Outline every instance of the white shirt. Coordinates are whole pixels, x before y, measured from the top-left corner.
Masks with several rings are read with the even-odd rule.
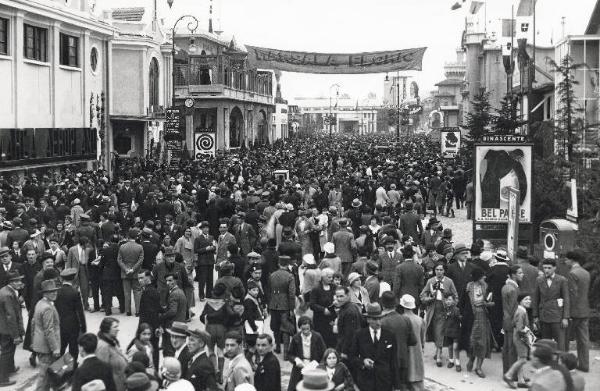
[[[376,330],[372,328],[369,328],[372,339],[375,344],[376,340],[378,341],[380,340],[381,330],[381,329]]]
[[[7,270],[7,273],[10,269],[12,265],[12,261],[8,264],[3,265],[6,272]]]
[[[174,357],[177,358],[178,358],[178,357],[187,345],[187,343],[186,343],[184,344],[180,347],[180,348],[175,351],[175,353]]]

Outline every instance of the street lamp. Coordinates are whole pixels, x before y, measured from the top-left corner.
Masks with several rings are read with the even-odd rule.
[[[336,83],[335,83],[330,86],[329,91],[329,134],[331,137],[332,133],[332,108],[331,93],[331,89],[336,86],[336,101],[337,103],[337,98],[339,95],[339,91],[340,85]]]
[[[187,27],[192,35],[198,27],[199,23],[198,19],[192,15],[182,15],[174,24],[172,30],[172,61],[173,65],[172,70],[172,108],[176,107],[175,106],[175,53],[176,53],[175,49],[175,45],[176,27],[178,23],[184,19],[188,18],[193,19],[188,23]],[[168,0],[170,7],[174,0]]]

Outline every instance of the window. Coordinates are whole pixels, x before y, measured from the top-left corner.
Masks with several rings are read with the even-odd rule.
[[[159,67],[158,62],[156,58],[152,58],[149,69],[149,106],[154,107],[158,106],[159,102]]]
[[[27,59],[39,61],[43,62],[47,62],[47,37],[48,29],[37,27],[25,24],[24,27],[24,57]]]
[[[92,71],[94,72],[97,70],[98,62],[98,51],[96,47],[92,47],[90,54],[90,63]]]
[[[76,37],[60,33],[60,65],[75,67],[78,67],[78,51],[78,43],[79,39]]]
[[[0,18],[0,54],[5,55],[9,54],[8,53],[8,19],[2,18]]]

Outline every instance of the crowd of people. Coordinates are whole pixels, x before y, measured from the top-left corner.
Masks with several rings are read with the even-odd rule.
[[[48,368],[68,351],[77,364],[71,383],[74,390],[282,390],[281,362],[285,359],[292,367],[287,390],[424,390],[424,344],[434,342],[434,364],[484,377],[484,360],[501,349],[506,386],[559,391],[583,390],[581,371],[589,371],[588,301],[589,273],[581,267],[587,255],[577,249],[564,255],[566,267],[558,269],[554,259],[539,260],[520,247],[515,259],[484,242],[454,243],[452,230],[442,226],[439,216],[455,217],[454,209],[466,208],[470,217],[474,194],[468,161],[441,158],[438,143],[421,136],[410,136],[398,144],[384,136],[309,136],[195,161],[182,161],[174,173],[150,160],[120,166],[120,176],[110,179],[106,171],[78,172],[67,171],[0,179],[0,386],[14,386],[14,354],[18,345],[31,352],[29,364],[39,368],[36,390],[47,390],[57,385]],[[119,325],[124,316],[139,316],[138,330],[129,345],[120,346]],[[106,313],[96,334],[87,330],[86,311]],[[568,353],[568,326],[577,340],[577,356]],[[533,378],[522,368],[528,362],[539,371]],[[196,317],[205,327],[189,327]]]

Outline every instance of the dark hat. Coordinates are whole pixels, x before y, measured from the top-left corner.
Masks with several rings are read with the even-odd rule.
[[[168,328],[167,331],[169,334],[178,336],[185,337],[187,336],[188,328],[187,324],[183,322],[174,321],[171,326],[171,328]]]
[[[346,218],[340,218],[338,221],[339,225],[342,226],[346,226],[348,223],[348,219]]]
[[[170,246],[166,246],[163,252],[164,256],[175,256],[176,253],[175,252],[174,247]]]
[[[7,247],[0,247],[0,257],[4,256],[5,255],[10,253],[10,249]]]
[[[450,228],[445,228],[443,231],[443,235],[441,236],[445,239],[451,239],[452,237],[452,230]]]
[[[59,289],[56,284],[56,281],[52,279],[50,280],[48,280],[42,281],[41,286],[41,291],[42,293],[51,292],[57,291]]]
[[[517,250],[516,256],[519,258],[527,259],[528,255],[528,250],[526,246],[519,246]]]
[[[395,296],[393,292],[389,291],[387,291],[382,293],[380,300],[382,306],[386,309],[395,309],[397,305],[397,301]]]
[[[22,222],[22,219],[20,217],[17,217],[13,218],[12,222],[14,226],[21,226]]]
[[[369,318],[381,318],[382,316],[382,311],[381,307],[379,303],[371,303],[366,305],[366,317]]]
[[[74,277],[77,273],[77,269],[73,268],[65,268],[62,272],[61,270],[60,276],[64,278],[69,278]]]
[[[127,389],[130,390],[143,391],[147,390],[151,388],[151,382],[148,376],[144,373],[137,372],[132,374],[126,379],[125,384]]]
[[[480,246],[476,243],[473,243],[471,247],[470,251],[472,255],[479,255],[481,254],[481,250]]]
[[[472,271],[471,273],[471,277],[472,281],[478,281],[485,275],[484,271],[480,268],[479,267],[475,267]]]
[[[366,270],[368,274],[372,275],[376,275],[378,271],[378,265],[376,262],[372,261],[368,261],[366,265]]]
[[[201,227],[199,228],[206,228],[210,227],[209,222],[207,221],[202,221],[199,226]]]
[[[464,243],[458,243],[455,245],[453,257],[454,256],[458,255],[464,252],[468,252],[470,251],[469,247],[468,249]]]
[[[395,239],[391,236],[386,236],[385,240],[383,242],[384,245],[393,244],[397,243],[396,242]]]
[[[142,235],[145,237],[151,237],[153,231],[149,228],[146,227],[142,229]]]
[[[18,272],[20,271],[14,270],[16,271],[9,271],[7,275],[7,279],[9,282],[17,280],[20,280],[24,278],[24,275],[22,275]]]
[[[279,264],[279,265],[283,266],[287,266],[290,264],[291,260],[292,259],[288,256],[284,255],[280,255],[278,260]]]
[[[217,283],[213,288],[212,290],[212,294],[213,298],[218,299],[224,298],[227,294],[227,287],[225,284],[221,283]]]
[[[247,289],[248,291],[255,288],[259,288],[259,286],[255,281],[251,280],[249,280],[247,284]]]
[[[438,224],[441,222],[435,217],[431,217],[428,221],[428,222],[427,226],[430,227],[434,225]]]

